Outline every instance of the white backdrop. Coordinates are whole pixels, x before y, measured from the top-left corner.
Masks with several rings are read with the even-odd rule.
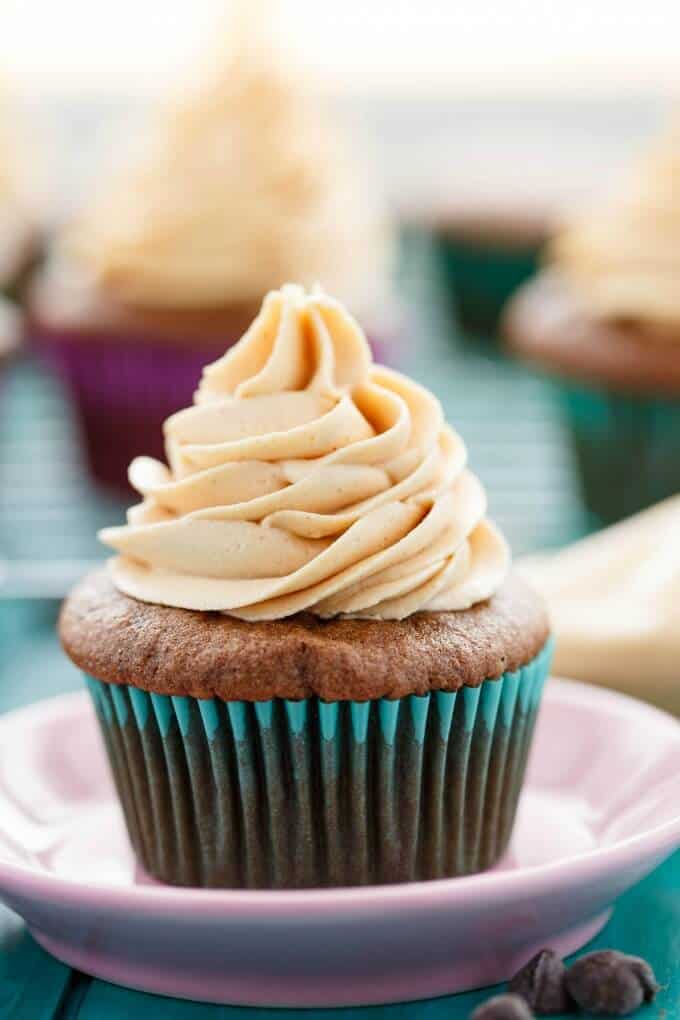
[[[576,91],[594,87],[639,88],[644,85],[667,90],[680,82],[678,46],[680,35],[680,2],[674,0],[498,0],[279,0],[284,30],[292,43],[319,72],[363,89],[367,83],[413,88],[446,82],[456,87],[505,89],[535,87]],[[153,87],[168,70],[191,58],[230,2],[225,0],[0,0],[0,66],[30,86],[80,83]],[[266,0],[244,0],[253,4]]]

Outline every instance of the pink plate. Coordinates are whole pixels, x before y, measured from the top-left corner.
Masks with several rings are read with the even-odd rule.
[[[137,873],[110,782],[94,718],[86,693],[65,696],[9,714],[0,721],[0,897],[23,917],[37,940],[57,957],[83,971],[116,983],[163,994],[217,1002],[259,1005],[318,1006],[369,1004],[431,997],[500,981],[544,944],[566,953],[577,949],[604,925],[615,899],[680,845],[680,725],[665,714],[605,690],[554,680],[548,686],[511,851],[499,867],[483,875],[390,887],[292,892],[208,891],[162,887]]]

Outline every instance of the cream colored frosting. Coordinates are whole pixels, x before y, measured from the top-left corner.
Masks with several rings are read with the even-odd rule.
[[[309,287],[317,283],[355,307],[370,310],[386,295],[391,245],[385,219],[322,108],[301,79],[288,69],[261,24],[265,18],[261,1],[238,6],[237,30],[229,35],[234,44],[217,69],[195,92],[164,111],[148,150],[101,194],[64,239],[59,253],[75,261],[91,277],[129,305],[147,307],[209,307],[251,302],[257,307],[264,294],[292,278]]]
[[[630,176],[604,206],[566,229],[553,243],[550,255],[553,262],[570,280],[594,314],[607,318],[639,321],[648,326],[662,339],[680,343],[680,119],[641,161]]]
[[[164,425],[168,466],[145,457],[131,463],[130,480],[144,501],[129,511],[127,526],[105,529],[99,537],[120,553],[109,566],[118,589],[143,601],[199,610],[217,610],[249,620],[276,619],[304,610],[325,617],[343,614],[397,620],[420,610],[463,610],[495,593],[507,573],[510,555],[504,539],[485,517],[487,497],[479,481],[467,469],[463,440],[444,422],[441,406],[432,394],[403,376],[373,363],[362,329],[338,302],[322,294],[290,285],[268,295],[257,318],[238,344],[205,370],[193,406],[172,416]]]
[[[680,494],[553,555],[520,561],[517,568],[547,598],[556,637],[555,671],[561,675],[620,689],[680,715]]]

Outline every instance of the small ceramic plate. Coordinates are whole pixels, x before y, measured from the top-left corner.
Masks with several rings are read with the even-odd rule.
[[[482,875],[398,886],[289,892],[181,890],[153,883],[136,869],[108,774],[95,720],[86,693],[65,696],[6,715],[0,722],[0,896],[25,919],[35,938],[56,957],[85,972],[119,984],[162,994],[223,1003],[300,1006],[356,1005],[432,997],[503,980],[539,948],[549,944],[565,955],[581,946],[604,925],[615,899],[680,845],[680,724],[664,714],[610,691],[554,680],[548,685],[511,850],[497,868]]]

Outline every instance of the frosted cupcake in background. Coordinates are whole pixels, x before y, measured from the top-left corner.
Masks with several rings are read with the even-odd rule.
[[[551,556],[533,557],[519,563],[518,569],[547,599],[556,638],[555,670],[558,674],[620,690],[680,716],[680,494]]]
[[[511,102],[504,111],[494,103],[477,106],[460,97],[443,117],[438,139],[436,169],[430,166],[420,172],[426,180],[427,193],[412,194],[401,211],[404,222],[429,236],[442,289],[450,304],[457,328],[456,339],[471,341],[473,348],[484,344],[488,350],[498,344],[501,313],[510,296],[539,269],[541,252],[569,211],[580,208],[592,193],[592,183],[602,175],[603,146],[595,149],[563,121],[564,110],[557,103],[548,131],[539,114],[534,123],[524,122]],[[414,182],[412,191],[426,190]]]
[[[240,343],[205,371],[193,405],[165,422],[167,464],[144,456],[133,463],[130,476],[143,501],[129,511],[127,525],[107,529],[99,536],[118,555],[77,587],[61,611],[60,634],[68,655],[87,675],[133,847],[146,870],[161,880],[182,885],[273,887],[339,886],[427,879],[473,872],[492,866],[508,846],[540,697],[550,664],[551,643],[544,605],[529,587],[511,573],[508,544],[486,515],[485,489],[466,467],[466,448],[433,395],[409,379],[373,363],[363,331],[340,303],[317,291],[288,286],[270,294]]]
[[[435,240],[444,284],[451,298],[458,324],[465,335],[495,343],[501,310],[513,292],[537,271],[541,249],[547,240],[555,220],[549,211],[504,209],[501,204],[481,204],[477,206],[462,203],[443,212],[428,226]]]
[[[598,208],[557,235],[548,250],[546,268],[513,299],[506,314],[505,329],[510,347],[516,354],[556,375],[580,473],[585,503],[597,522],[611,523],[680,491],[680,124],[676,123],[639,163],[624,185]]]
[[[235,342],[255,315],[264,293],[290,279],[324,286],[359,310],[375,345],[391,339],[390,236],[380,205],[375,203],[325,108],[298,74],[287,65],[277,46],[273,4],[238,5],[227,39],[228,49],[195,87],[163,108],[145,150],[113,183],[102,182],[96,199],[58,241],[47,268],[34,285],[31,301],[32,335],[70,384],[82,421],[92,470],[99,480],[123,486],[128,462],[141,448],[160,456],[160,427],[165,416],[189,402],[203,366]],[[116,422],[116,443],[113,449],[109,424]]]

